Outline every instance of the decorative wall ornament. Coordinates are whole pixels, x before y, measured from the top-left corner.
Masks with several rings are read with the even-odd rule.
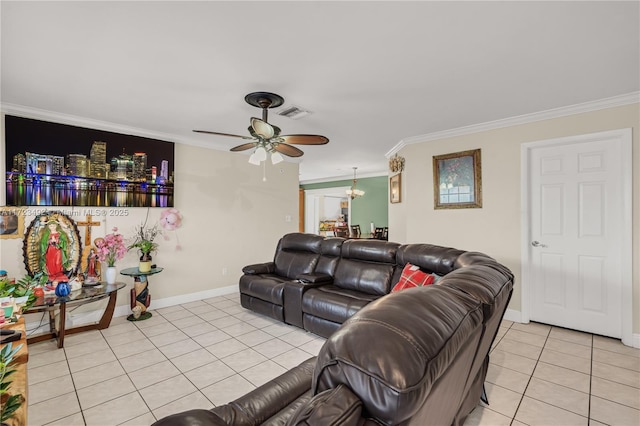
[[[165,210],[161,213],[160,223],[164,230],[169,231],[174,231],[176,236],[176,250],[181,250],[181,246],[179,242],[177,230],[179,228],[182,226],[182,215],[179,210],[174,208],[169,209]],[[164,236],[165,240],[168,240],[168,237],[165,232]]]
[[[23,247],[25,266],[28,273],[32,276],[41,272],[45,274],[50,282],[57,282],[68,281],[73,274],[74,276],[80,264],[81,252],[81,239],[75,223],[70,217],[60,211],[50,211],[36,216],[29,226],[24,236]]]
[[[389,161],[389,167],[390,171],[394,173],[401,172],[404,170],[405,162],[405,158],[401,157],[396,154],[390,158]]]

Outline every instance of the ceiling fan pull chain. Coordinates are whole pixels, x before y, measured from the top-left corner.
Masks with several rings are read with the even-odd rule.
[[[267,178],[266,180],[266,160],[262,162],[263,166],[263,177],[262,181],[265,182],[266,182]]]

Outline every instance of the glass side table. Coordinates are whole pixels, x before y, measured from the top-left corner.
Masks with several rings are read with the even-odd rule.
[[[148,290],[149,276],[162,272],[164,268],[158,267],[153,267],[149,272],[142,272],[136,267],[121,269],[120,274],[133,277],[134,279],[134,287],[131,291],[131,306],[132,314],[127,317],[127,320],[132,321],[136,321],[145,320],[151,317],[152,313],[147,311],[147,309],[150,304],[150,294]]]

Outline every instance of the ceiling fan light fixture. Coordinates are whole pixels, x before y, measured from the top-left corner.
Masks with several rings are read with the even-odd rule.
[[[248,161],[250,164],[255,165],[260,165],[261,161],[258,158],[257,154],[254,152],[250,157]]]
[[[283,161],[284,161],[284,157],[279,153],[277,152],[273,152],[271,155],[271,160],[273,165],[275,165]]]
[[[256,155],[256,159],[261,162],[266,160],[267,158],[267,152],[263,146],[259,146],[255,151],[254,154]]]

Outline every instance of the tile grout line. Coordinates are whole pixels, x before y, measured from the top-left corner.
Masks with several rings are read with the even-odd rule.
[[[519,402],[514,413],[512,420],[510,425],[513,425],[513,422],[516,421],[516,417],[523,401],[527,390],[528,389],[541,357],[545,347],[550,335],[552,327],[550,327],[545,337],[545,341],[539,354],[536,360],[533,370],[532,370],[526,385],[523,391]],[[511,326],[509,329],[511,330]]]
[[[594,337],[591,333],[591,358],[589,374],[589,381],[588,404],[588,412],[587,410],[588,418],[588,423],[591,423],[591,407],[592,395],[593,377],[593,373],[594,351],[594,347],[593,345],[594,341]]]
[[[130,380],[133,385],[135,391],[147,407],[147,408],[155,420],[155,416],[145,400],[140,393],[138,388],[136,387],[135,383],[129,375],[129,374],[122,364],[120,359],[114,351],[111,345],[107,340],[105,336],[103,336],[108,345],[110,350],[113,354],[117,361],[120,366],[129,380]],[[135,323],[132,325],[136,326],[136,329],[144,335],[141,329]],[[124,422],[128,422],[134,419],[128,419]],[[124,344],[130,344],[130,342]],[[122,422],[118,424],[125,423]],[[138,354],[134,354],[134,356],[136,355]],[[86,420],[85,423],[86,425]]]
[[[166,357],[167,361],[171,363],[178,371],[180,376],[181,375],[194,386],[197,391],[200,392],[215,408],[215,406],[201,391],[198,386],[194,383],[182,372],[178,366],[176,366],[170,358],[164,354],[164,352],[145,334],[143,330],[139,328],[136,324],[139,330],[145,337],[154,347],[156,349]],[[156,422],[158,420],[152,410],[148,405],[148,404],[141,394],[139,395],[143,400],[149,409],[149,411],[154,418],[156,418]],[[170,320],[165,317],[162,313],[156,311],[156,314],[162,317],[166,321],[172,324]],[[186,395],[182,396],[169,402],[170,403],[176,402]],[[204,349],[199,343],[187,335],[187,337],[195,342],[199,346]],[[158,382],[145,387],[146,388],[157,384],[162,382]],[[140,389],[136,389],[138,393],[140,393]],[[168,379],[162,380],[164,381]],[[183,305],[178,305],[181,306]],[[176,377],[178,376],[173,376]]]

